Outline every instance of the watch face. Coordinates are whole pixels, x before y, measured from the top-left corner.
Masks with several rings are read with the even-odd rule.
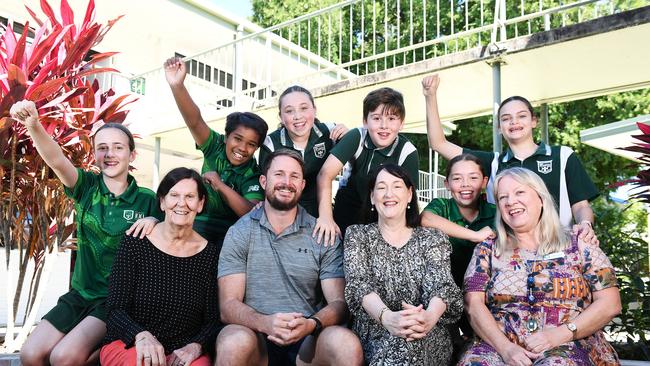
[[[573,332],[577,331],[577,326],[573,323],[566,323],[568,329]]]

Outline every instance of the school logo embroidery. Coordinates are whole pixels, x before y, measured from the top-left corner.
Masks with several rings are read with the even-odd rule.
[[[538,171],[543,174],[548,174],[552,172],[552,160],[548,160],[550,161],[537,161]]]
[[[123,213],[123,218],[128,221],[135,220],[139,219],[144,218],[144,213],[135,211],[133,210],[124,210]]]
[[[326,150],[324,141],[315,145],[313,149],[314,153],[317,158],[323,158],[325,155]]]

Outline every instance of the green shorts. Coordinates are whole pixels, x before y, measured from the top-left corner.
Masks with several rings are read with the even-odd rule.
[[[93,300],[87,300],[80,295],[76,290],[73,290],[61,296],[58,301],[56,306],[46,314],[43,318],[52,324],[55,328],[63,333],[68,333],[85,318],[88,316],[92,316],[102,321],[106,322],[106,317],[105,298]]]

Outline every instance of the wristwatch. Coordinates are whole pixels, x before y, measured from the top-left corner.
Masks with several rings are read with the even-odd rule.
[[[567,326],[566,327],[571,331],[573,335],[572,338],[574,340],[576,339],[577,331],[578,330],[576,324],[572,322],[568,322],[564,324]]]
[[[322,330],[323,329],[321,321],[316,317],[315,316],[311,316],[307,319],[311,319],[315,321],[316,325],[312,333],[310,333],[314,336],[318,336]]]

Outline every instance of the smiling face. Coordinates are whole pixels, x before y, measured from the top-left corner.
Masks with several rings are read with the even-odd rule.
[[[403,125],[403,119],[393,111],[385,105],[381,104],[374,110],[369,112],[366,117],[365,115],[364,124],[372,141],[377,148],[384,148],[389,146],[394,143]]]
[[[396,219],[402,219],[406,220],[406,214],[407,206],[411,200],[413,192],[405,183],[404,180],[391,174],[387,170],[383,170],[378,173],[371,195],[371,202],[375,207],[379,220]]]
[[[129,140],[127,135],[118,129],[114,128],[106,128],[97,132],[94,137],[94,150],[96,163],[104,175],[111,178],[117,178],[121,176],[125,179],[128,174],[129,163],[135,159],[135,151],[129,151]]]
[[[454,200],[459,207],[472,208],[478,208],[478,201],[481,192],[486,186],[488,178],[482,174],[480,166],[473,161],[464,160],[454,163],[446,180],[445,185],[449,190]]]
[[[265,191],[266,201],[275,209],[281,211],[287,211],[296,207],[305,185],[302,169],[300,165],[294,158],[287,156],[276,156],[273,159],[265,175],[260,176],[260,182]]]
[[[537,125],[537,119],[531,112],[526,104],[519,100],[512,100],[501,107],[499,118],[499,128],[505,139],[510,143],[524,141],[529,139],[533,140],[533,130]]]
[[[181,180],[173,186],[161,201],[161,209],[165,215],[165,221],[178,226],[189,226],[191,227],[197,214],[202,210],[204,203],[204,199],[200,199],[197,187],[197,182],[193,179],[188,178]]]
[[[294,139],[307,136],[308,137],[314,124],[316,112],[316,109],[308,95],[304,93],[296,91],[283,96],[280,102],[280,117],[282,123],[289,133],[290,137]]]
[[[240,126],[227,135],[226,140],[226,155],[228,160],[232,165],[237,166],[247,163],[252,158],[255,151],[258,147],[260,138],[257,132],[250,128]]]
[[[497,188],[497,204],[500,211],[503,222],[508,226],[516,233],[530,233],[534,231],[539,222],[543,206],[542,200],[535,190],[529,186],[520,183],[511,176],[505,176],[498,181]]]

